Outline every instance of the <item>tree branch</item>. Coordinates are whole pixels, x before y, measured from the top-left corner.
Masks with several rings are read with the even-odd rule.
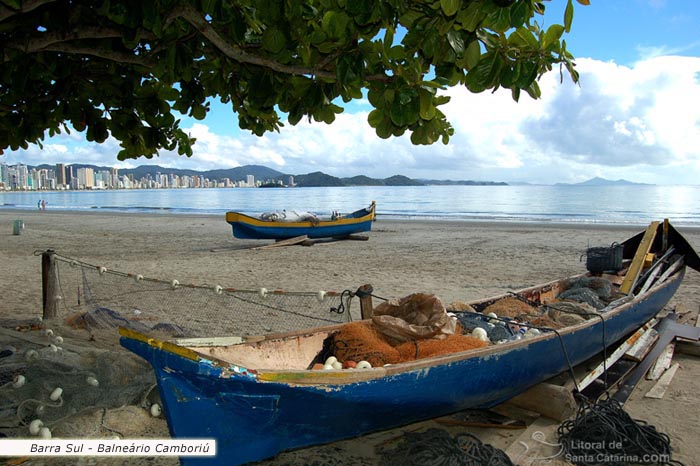
[[[15,15],[29,12],[37,8],[47,4],[53,3],[57,0],[25,0],[21,2],[21,6],[19,10],[12,9],[2,5],[0,5],[0,22],[1,22]]]
[[[117,51],[85,47],[69,44],[57,44],[44,47],[41,51],[64,53],[75,55],[88,55],[119,63],[138,65],[150,68],[154,68],[155,64],[144,56],[138,56],[133,54],[117,52]]]
[[[318,69],[296,66],[285,65],[262,57],[248,54],[239,48],[231,45],[223,39],[195,8],[188,4],[182,4],[172,12],[171,17],[181,17],[197,30],[217,48],[228,57],[236,61],[265,67],[281,73],[295,75],[313,75],[319,77],[331,79],[336,79],[335,73],[330,72]]]

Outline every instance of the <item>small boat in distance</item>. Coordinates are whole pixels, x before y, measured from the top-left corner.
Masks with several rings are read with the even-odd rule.
[[[133,330],[120,328],[122,346],[146,359],[153,366],[170,432],[175,439],[212,438],[217,439],[217,458],[181,457],[182,465],[207,464],[233,465],[262,460],[285,450],[331,442],[473,408],[489,408],[521,393],[529,388],[587,360],[630,335],[659,313],[672,297],[683,280],[686,266],[700,271],[700,258],[686,240],[668,223],[653,222],[646,231],[622,243],[621,261],[604,266],[601,272],[582,274],[494,297],[447,307],[446,318],[457,320],[452,333],[441,339],[419,338],[396,344],[377,338],[380,318],[385,317],[383,303],[373,309],[373,318],[344,324],[261,336],[237,338],[159,340]],[[347,356],[354,351],[363,361]]]
[[[319,218],[312,214],[305,213],[300,215],[293,211],[287,212],[286,211],[264,214],[258,218],[237,212],[227,212],[226,220],[232,227],[234,237],[241,239],[267,239],[282,240],[306,235],[309,238],[332,238],[345,237],[356,233],[367,232],[371,230],[372,223],[375,219],[376,204],[373,200],[370,206],[345,215],[335,214],[328,218]]]

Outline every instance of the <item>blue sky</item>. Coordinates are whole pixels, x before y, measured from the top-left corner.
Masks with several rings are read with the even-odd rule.
[[[164,153],[157,158],[117,162],[118,142],[110,140],[101,145],[86,143],[77,132],[45,140],[43,151],[34,145],[25,151],[7,152],[0,159],[8,163],[89,163],[122,167],[154,163],[164,166],[199,169],[225,168],[248,164],[262,164],[286,173],[301,174],[319,170],[337,176],[365,175],[380,178],[398,174],[414,177],[539,183],[578,182],[596,176],[658,184],[700,184],[700,35],[700,3],[693,0],[591,0],[591,6],[576,5],[572,32],[566,36],[567,48],[574,54],[581,77],[580,85],[573,85],[568,78],[560,84],[558,69],[541,79],[542,98],[534,102],[525,95],[515,104],[507,92],[471,94],[461,87],[445,92],[453,99],[443,109],[456,130],[449,145],[413,146],[408,137],[380,140],[365,121],[371,108],[365,100],[351,104],[333,125],[303,123],[260,138],[238,130],[237,115],[218,103],[204,122],[183,120],[183,127],[197,138],[192,159]],[[566,0],[548,1],[544,24],[561,23]]]

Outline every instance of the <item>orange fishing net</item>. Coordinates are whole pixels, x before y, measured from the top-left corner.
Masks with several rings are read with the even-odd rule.
[[[483,341],[477,338],[469,336],[455,334],[447,336],[446,338],[441,340],[433,339],[411,341],[402,343],[396,347],[399,353],[401,358],[400,362],[412,361],[412,360],[447,354],[459,352],[481,347],[488,346],[488,342]]]
[[[334,336],[333,355],[341,362],[351,361],[358,362],[362,360],[368,361],[374,367],[378,367],[388,364],[393,364],[440,355],[453,353],[486,346],[488,343],[473,337],[458,334],[450,335],[443,339],[422,339],[400,343],[381,334],[371,322],[362,321],[345,324]]]
[[[389,363],[393,364],[399,362],[400,358],[399,352],[390,343],[391,340],[379,333],[374,327],[371,322],[365,321],[346,323],[334,336],[333,354],[340,362],[353,361],[358,362],[362,360],[368,361],[373,367],[382,366]]]
[[[522,315],[528,315],[535,312],[535,308],[524,302],[514,297],[506,297],[494,302],[483,310],[484,315],[492,312],[501,317],[515,318]]]

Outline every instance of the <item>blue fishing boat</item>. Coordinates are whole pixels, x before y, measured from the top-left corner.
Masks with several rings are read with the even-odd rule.
[[[258,218],[237,212],[228,212],[225,219],[232,227],[234,237],[241,239],[268,239],[281,240],[304,236],[311,238],[317,238],[346,237],[353,234],[370,231],[375,217],[376,202],[373,201],[370,206],[345,215],[335,213],[328,218],[319,218],[313,214],[282,211],[264,214]]]
[[[147,360],[153,366],[171,435],[176,438],[214,438],[217,442],[216,458],[181,457],[182,464],[242,464],[272,457],[284,450],[331,442],[444,415],[465,409],[492,407],[588,359],[634,332],[661,310],[680,286],[687,266],[700,271],[700,259],[683,237],[667,223],[654,222],[646,231],[623,243],[623,264],[611,264],[611,271],[588,273],[472,303],[469,311],[453,312],[462,329],[481,327],[489,338],[479,347],[363,369],[340,369],[326,358],[337,348],[333,341],[348,325],[371,325],[369,320],[280,334],[226,340],[158,340],[128,329],[120,329],[122,345]],[[510,320],[501,314],[488,312],[498,303],[514,299],[554,319],[552,308],[573,282],[609,283],[609,294],[602,308],[568,325],[547,325],[531,315]],[[502,336],[491,337],[497,328]]]

